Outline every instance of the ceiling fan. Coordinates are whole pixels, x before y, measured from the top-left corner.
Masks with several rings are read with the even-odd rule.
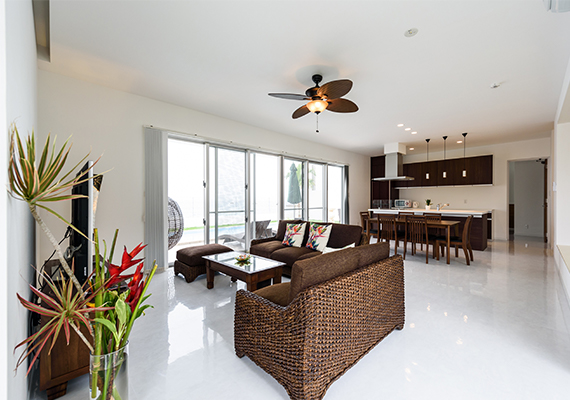
[[[331,81],[319,87],[319,84],[322,80],[322,75],[316,74],[311,77],[316,86],[306,89],[305,95],[300,94],[280,93],[269,93],[269,95],[278,98],[294,100],[309,101],[307,104],[300,107],[292,113],[292,118],[296,119],[305,115],[311,112],[318,114],[324,110],[328,110],[333,112],[346,113],[354,112],[358,111],[358,106],[350,100],[341,98],[351,90],[353,83],[347,79]]]

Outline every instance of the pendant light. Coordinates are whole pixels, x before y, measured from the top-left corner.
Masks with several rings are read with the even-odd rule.
[[[428,138],[429,139],[425,139],[426,143],[427,143],[427,147],[426,154],[427,158],[426,161],[429,161],[429,145],[430,139]],[[426,172],[426,177],[425,175],[426,180],[429,180],[429,172]]]
[[[463,141],[464,147],[464,166],[463,170],[462,175],[463,178],[467,177],[466,164],[466,155],[465,151],[466,147],[466,140],[467,132],[463,133],[462,134],[463,138],[464,137]]]
[[[448,136],[443,136],[444,144],[444,162],[446,159],[446,140]],[[444,164],[443,178],[446,178],[445,163]]]

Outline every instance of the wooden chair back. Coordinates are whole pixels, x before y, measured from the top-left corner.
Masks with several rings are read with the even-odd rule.
[[[396,219],[395,215],[383,214],[378,214],[376,218],[378,222],[379,230],[379,234],[378,241],[384,240],[385,241],[396,240],[397,235],[396,234]]]
[[[423,216],[425,216],[426,220],[431,221],[429,220],[436,221],[441,221],[442,217],[442,214],[440,213],[425,213],[424,211]]]
[[[473,219],[473,215],[469,215],[464,225],[462,236],[462,242],[466,244],[470,243],[471,229]]]
[[[416,244],[422,244],[422,250],[425,243],[426,249],[426,263],[428,263],[429,253],[428,231],[427,220],[426,216],[407,216],[407,227],[409,239],[412,243],[412,253],[415,254],[416,248]]]
[[[370,212],[366,211],[364,212],[360,212],[361,225],[364,231],[367,232],[368,232],[367,222],[370,217]]]

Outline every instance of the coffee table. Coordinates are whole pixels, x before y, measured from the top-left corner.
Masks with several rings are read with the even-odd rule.
[[[250,255],[250,264],[239,266],[235,258],[246,253],[240,252],[229,252],[218,254],[205,256],[201,257],[206,261],[207,285],[208,290],[214,288],[214,272],[219,271],[231,277],[232,281],[239,280],[246,282],[248,291],[256,291],[258,283],[269,279],[273,279],[273,284],[281,283],[282,267],[287,264],[281,262],[254,255]]]

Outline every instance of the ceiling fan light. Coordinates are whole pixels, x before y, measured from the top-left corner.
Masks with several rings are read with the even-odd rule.
[[[313,100],[308,103],[307,102],[307,107],[311,112],[315,113],[319,113],[323,111],[327,108],[328,104],[326,101],[320,100]]]

